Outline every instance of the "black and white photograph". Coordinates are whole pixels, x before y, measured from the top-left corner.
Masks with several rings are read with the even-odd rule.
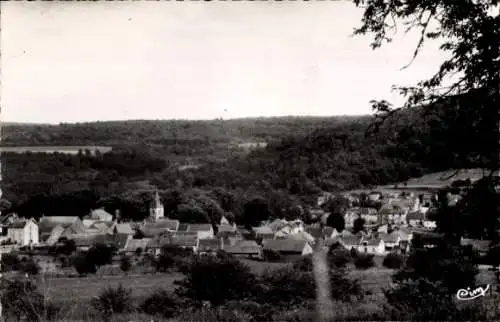
[[[154,322],[441,321],[500,321],[500,2],[495,0],[167,1],[0,1],[0,321]]]

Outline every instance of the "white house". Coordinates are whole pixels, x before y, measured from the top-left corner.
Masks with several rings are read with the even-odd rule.
[[[407,219],[409,226],[414,227],[416,227],[423,226],[423,222],[425,218],[424,214],[423,214],[419,212],[413,212],[407,215]]]
[[[360,252],[362,252],[375,255],[382,255],[386,253],[385,244],[383,239],[379,238],[363,238],[359,247]]]
[[[106,212],[103,208],[99,208],[92,211],[89,219],[104,222],[109,222],[113,221],[113,217],[110,213]]]
[[[423,223],[424,228],[430,229],[434,229],[438,227],[437,226],[436,221],[425,219],[424,218]]]
[[[39,229],[38,225],[34,219],[30,219],[28,220],[16,221],[12,223],[8,226],[7,234],[9,239],[14,242],[18,245],[23,246],[31,245],[35,245],[39,243]]]

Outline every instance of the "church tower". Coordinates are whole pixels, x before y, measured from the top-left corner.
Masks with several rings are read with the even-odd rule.
[[[164,218],[164,207],[161,201],[158,192],[156,190],[155,195],[150,207],[150,218],[154,220],[158,220],[159,219]]]

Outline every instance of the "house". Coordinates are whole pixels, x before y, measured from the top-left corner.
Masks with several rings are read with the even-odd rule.
[[[46,242],[53,234],[53,230],[59,225],[63,230],[59,237],[69,237],[73,234],[85,234],[87,229],[80,218],[76,216],[44,216],[39,220],[39,224],[40,242]],[[60,228],[57,229],[60,230]]]
[[[213,238],[214,236],[214,232],[213,228],[211,224],[207,223],[208,224],[189,224],[186,231],[189,232],[196,232],[198,237],[198,239]]]
[[[148,250],[148,246],[149,246],[152,240],[151,238],[147,238],[137,239],[129,238],[126,243],[124,247],[124,252],[127,253],[133,253],[135,254],[145,252]]]
[[[379,216],[376,209],[367,207],[363,207],[358,209],[358,216],[364,219],[366,224],[369,225],[377,224],[379,221]]]
[[[358,217],[359,219],[359,215],[357,211],[350,209],[345,212],[344,217],[345,227],[350,228],[354,226],[354,222]]]
[[[88,227],[86,232],[90,234],[94,233],[95,234],[109,234],[113,233],[114,228],[115,224],[112,222],[95,221],[92,225]]]
[[[493,241],[489,240],[483,240],[464,238],[462,236],[460,243],[463,246],[468,246],[472,247],[473,250],[477,251],[480,256],[486,256]]]
[[[88,219],[100,221],[105,222],[109,222],[113,221],[113,217],[110,213],[106,212],[103,208],[99,208],[99,209],[92,210]]]
[[[119,234],[134,235],[135,233],[135,232],[130,223],[119,223],[115,225],[113,231],[114,234]]]
[[[379,211],[380,221],[381,224],[402,225],[406,225],[407,221],[407,212],[396,205],[384,204]]]
[[[139,230],[147,237],[153,237],[160,234],[168,232],[175,232],[179,229],[180,224],[179,220],[163,219],[159,219],[153,222],[147,222],[142,225]]]
[[[383,255],[386,253],[385,246],[383,239],[379,238],[375,238],[373,237],[371,238],[363,238],[361,241],[359,249],[361,253],[362,252],[375,255]]]
[[[156,256],[160,255],[163,247],[171,244],[171,236],[170,232],[165,234],[156,236],[153,238],[148,238],[149,241],[147,245],[147,249],[148,253],[150,253]]]
[[[231,225],[228,219],[224,216],[222,216],[220,220],[219,225],[228,225],[232,226]]]
[[[186,232],[189,226],[189,224],[187,223],[179,223],[179,225],[177,231],[180,232]]]
[[[284,225],[281,226],[278,230],[274,230],[275,232],[275,237],[277,238],[281,238],[285,237],[289,235],[296,234],[304,231],[304,227],[303,222],[299,220],[294,220],[296,221],[285,221]]]
[[[250,240],[242,240],[234,245],[230,246],[224,248],[224,251],[236,257],[252,258],[257,259],[262,259],[262,248],[258,245],[256,241]]]
[[[401,240],[401,239],[398,233],[394,232],[389,234],[387,233],[379,233],[378,235],[383,241],[385,246],[385,250],[387,251],[391,251],[395,249],[399,248]]]
[[[255,239],[259,242],[265,239],[274,239],[274,231],[268,226],[262,226],[260,227],[253,227],[252,229],[253,233],[254,231]]]
[[[250,230],[242,226],[237,226],[237,230],[238,234],[242,236],[244,240],[254,240],[256,237],[254,229]]]
[[[377,192],[373,191],[375,192],[370,192],[367,196],[368,199],[373,202],[376,201],[380,200],[382,198],[382,194],[379,192]]]
[[[288,235],[287,238],[294,240],[300,240],[308,242],[311,245],[315,244],[315,238],[310,234],[304,231]]]
[[[207,238],[203,239],[199,239],[197,254],[216,254],[219,250],[223,250],[224,246],[223,240],[222,239],[212,238]]]
[[[426,218],[426,219],[423,220],[423,224],[424,228],[429,229],[435,229],[437,228],[437,224],[436,221],[432,220],[430,220]]]
[[[27,220],[18,220],[11,223],[7,226],[7,234],[8,238],[15,243],[20,246],[35,245],[39,243],[39,234],[38,225],[34,219],[29,219]]]
[[[378,234],[379,233],[383,233],[387,234],[389,229],[389,225],[385,224],[382,225],[380,225],[377,229]]]
[[[362,237],[356,236],[357,235],[353,235],[349,236],[339,236],[335,238],[342,246],[348,250],[353,250],[359,251],[359,248],[361,243]]]
[[[193,253],[196,253],[198,249],[199,243],[198,233],[196,232],[186,232],[182,233],[178,232],[172,235],[170,239],[170,245],[175,246],[186,249],[189,249],[193,251]]]
[[[236,232],[237,228],[236,225],[224,224],[219,224],[221,225],[217,225],[217,232]]]
[[[272,253],[278,254],[280,259],[285,260],[291,260],[299,258],[303,256],[308,255],[313,253],[313,249],[311,245],[306,241],[302,240],[294,240],[289,238],[287,239],[268,239],[263,241],[263,250],[264,256],[269,257],[269,254]]]
[[[412,212],[407,215],[406,219],[410,227],[418,227],[423,226],[423,221],[425,220],[425,216],[423,213],[417,212]]]

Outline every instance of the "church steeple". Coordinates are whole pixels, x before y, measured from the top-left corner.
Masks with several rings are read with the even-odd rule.
[[[158,191],[156,191],[152,202],[150,208],[150,217],[155,220],[157,220],[164,217],[164,207],[161,201]]]

